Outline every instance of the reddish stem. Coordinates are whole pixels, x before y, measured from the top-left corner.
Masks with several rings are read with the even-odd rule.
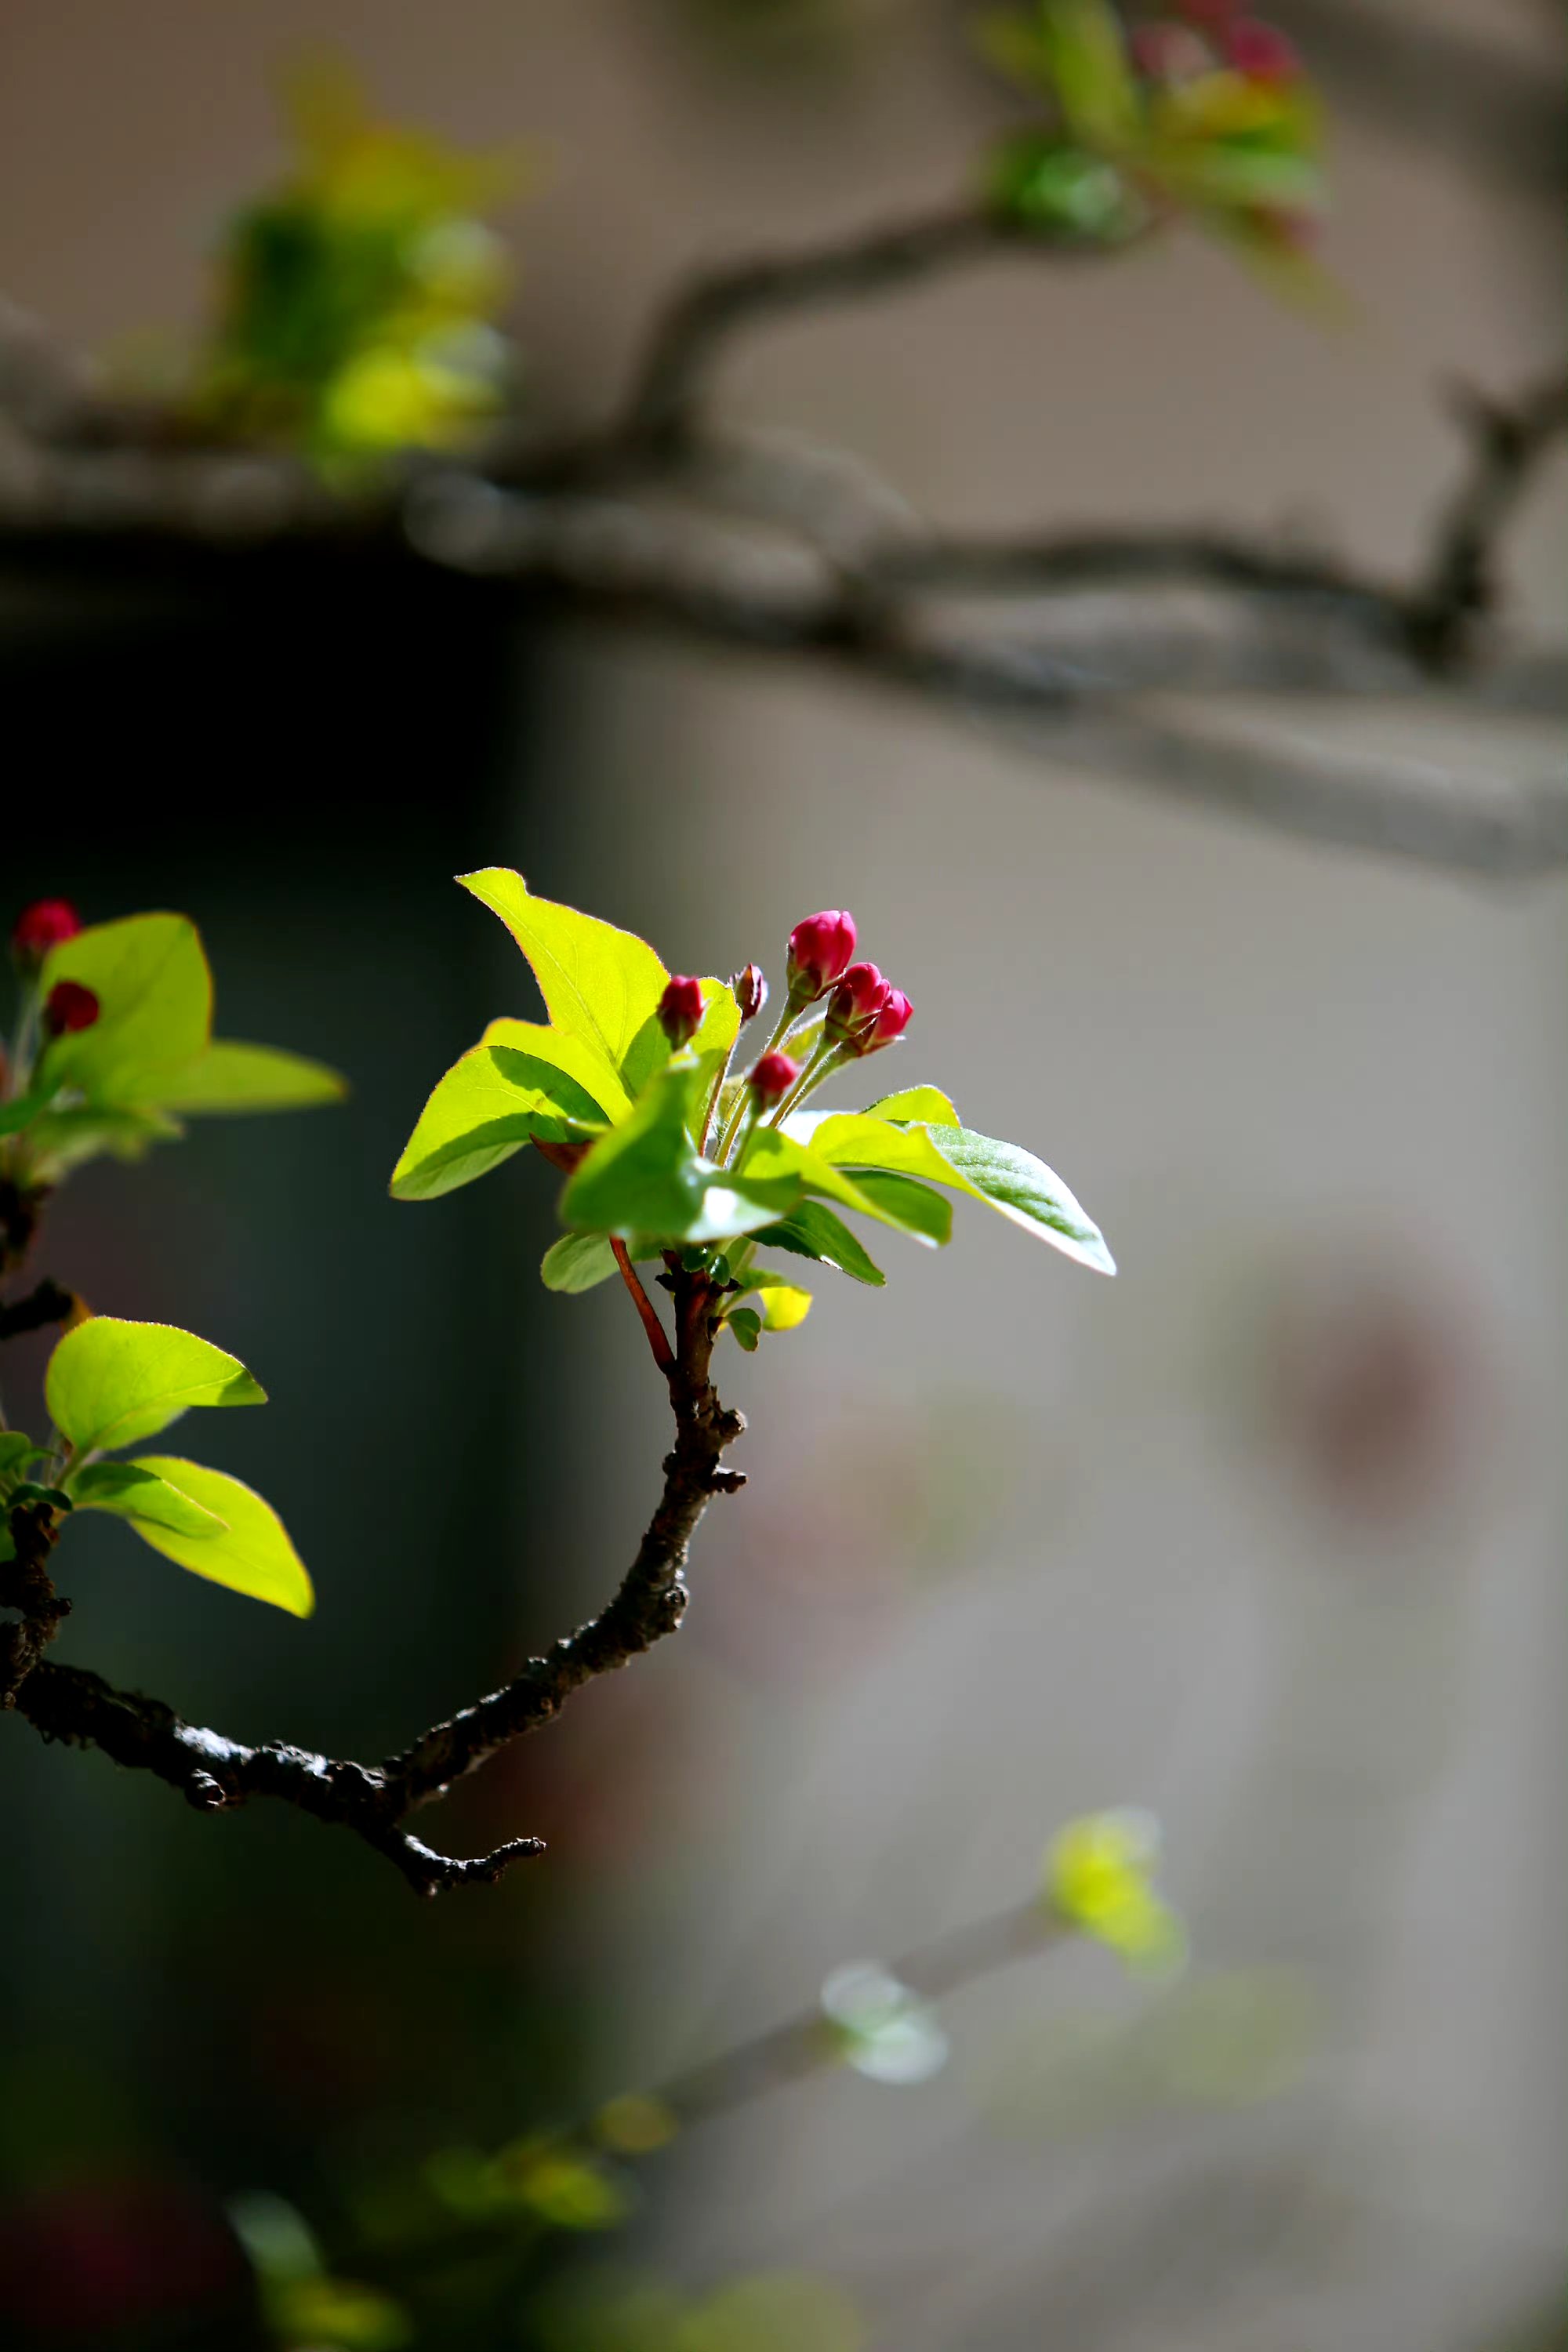
[[[658,1317],[643,1286],[630,1259],[623,1241],[618,1236],[611,1236],[611,1247],[624,1281],[646,1329],[656,1363],[667,1381],[676,1371],[676,1359]]]

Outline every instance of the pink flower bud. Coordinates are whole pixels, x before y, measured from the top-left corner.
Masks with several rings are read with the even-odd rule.
[[[52,948],[76,936],[83,927],[76,908],[65,899],[50,898],[35,902],[25,908],[16,919],[12,935],[12,949],[18,961],[26,965],[37,965]]]
[[[913,1007],[904,992],[894,988],[889,990],[885,1003],[872,1023],[869,1033],[858,1048],[862,1056],[896,1042],[901,1037],[912,1016]]]
[[[842,975],[828,1002],[824,1034],[839,1044],[850,1044],[878,1017],[890,994],[889,986],[874,963],[864,961],[851,965]]]
[[[782,1099],[795,1085],[799,1076],[799,1066],[789,1055],[775,1049],[763,1055],[749,1073],[747,1083],[760,1108],[765,1109]]]
[[[804,919],[791,931],[786,950],[787,986],[792,1002],[800,1006],[822,995],[843,974],[854,953],[857,935],[854,919],[847,909],[830,909]]]
[[[662,994],[658,1010],[659,1023],[672,1047],[678,1050],[688,1044],[701,1024],[704,1008],[700,983],[698,978],[676,975],[670,978]]]
[[[756,1017],[766,1003],[768,992],[766,978],[759,965],[752,961],[731,978],[730,986],[739,1006],[741,1024],[744,1025]]]
[[[1232,69],[1248,79],[1266,84],[1282,84],[1297,79],[1302,70],[1300,58],[1291,41],[1276,27],[1255,19],[1242,18],[1229,25],[1223,33],[1224,58]]]
[[[1140,73],[1147,79],[1172,84],[1186,81],[1214,68],[1214,52],[1191,26],[1167,21],[1144,22],[1132,29],[1130,44],[1133,59]]]
[[[87,1029],[97,1022],[100,1013],[100,999],[91,989],[73,981],[62,980],[51,990],[44,1009],[44,1024],[51,1035],[57,1036]]]

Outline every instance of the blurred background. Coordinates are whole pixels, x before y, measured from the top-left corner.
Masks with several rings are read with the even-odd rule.
[[[1563,1987],[1568,912],[1560,878],[1504,887],[1252,827],[805,664],[561,619],[499,582],[391,563],[351,541],[165,550],[142,536],[0,533],[8,907],[62,891],[91,919],[169,904],[203,926],[224,1030],[321,1055],[353,1082],[342,1110],[208,1127],[139,1167],[94,1166],[57,1205],[41,1264],[105,1310],[183,1323],[240,1354],[272,1395],[224,1444],[286,1516],[321,1593],[308,1626],[175,1574],[110,1522],[71,1530],[62,1653],[237,1735],[379,1755],[595,1607],[629,1559],[657,1489],[665,1405],[619,1288],[562,1298],[539,1287],[553,1182],[529,1160],[434,1205],[391,1204],[385,1179],[430,1084],[496,1013],[534,1014],[532,983],[507,938],[447,877],[489,862],[651,938],[672,971],[771,970],[796,918],[840,903],[919,1010],[899,1078],[947,1085],[968,1121],[1047,1157],[1104,1226],[1121,1275],[1099,1283],[973,1211],[941,1255],[889,1244],[885,1293],[823,1281],[806,1329],[724,1365],[750,1486],[703,1527],[681,1638],[600,1685],[431,1817],[455,1852],[536,1830],[550,1850],[500,1885],[421,1906],[368,1851],[279,1807],[205,1820],[160,1784],[4,1726],[0,2333],[17,2347],[541,2347],[549,2352],[1023,2352],[1028,2347],[1506,2347],[1561,2341],[1568,2114]],[[746,337],[721,371],[725,418],[850,449],[952,530],[1203,524],[1318,533],[1379,574],[1414,562],[1458,461],[1439,394],[1459,375],[1502,391],[1562,364],[1563,17],[1547,0],[1278,0],[1331,109],[1334,203],[1321,257],[1351,300],[1330,320],[1271,299],[1215,246],[1181,235],[1105,268],[1009,257]],[[390,118],[524,161],[494,217],[513,256],[521,396],[546,418],[608,414],[663,291],[693,266],[831,237],[950,201],[1006,107],[943,0],[275,0],[267,9],[23,0],[0,51],[0,289],[67,344],[133,374],[203,316],[221,225],[283,168],[279,75],[329,43]],[[746,2097],[721,2116],[530,2193],[507,2228],[429,2221],[442,2183],[805,2011],[843,1964],[897,1955],[1026,1899],[1057,1823],[1121,1801],[1154,1811],[1192,1958],[1173,1983],[1134,1982],[1091,1948],[1033,1954],[952,1994],[912,2083],[842,2067]],[[1471,714],[1405,695],[1335,712],[1339,739],[1463,761],[1484,784],[1562,765],[1552,715]],[[1568,626],[1560,465],[1506,542],[1510,610],[1542,643]],[[316,2266],[366,2291],[295,2295]]]

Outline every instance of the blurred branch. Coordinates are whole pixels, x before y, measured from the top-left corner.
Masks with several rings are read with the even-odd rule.
[[[424,1732],[405,1750],[374,1766],[338,1759],[278,1742],[251,1747],[184,1721],[164,1703],[115,1688],[92,1672],[43,1659],[42,1653],[69,1605],[56,1595],[46,1566],[59,1524],[45,1506],[18,1506],[10,1515],[17,1558],[0,1570],[0,1600],[23,1612],[0,1656],[0,1684],[5,1700],[47,1740],[98,1748],[123,1766],[151,1772],[181,1791],[198,1810],[221,1812],[257,1796],[273,1797],[354,1833],[393,1861],[416,1893],[433,1895],[464,1884],[494,1882],[515,1859],[544,1850],[537,1837],[515,1838],[483,1856],[461,1861],[437,1853],[401,1826],[409,1812],[440,1796],[510,1743],[553,1718],[575,1689],[647,1650],[678,1626],[688,1597],[683,1575],[691,1539],[712,1495],[735,1491],[744,1480],[721,1465],[723,1452],[743,1430],[743,1419],[722,1405],[708,1376],[714,1336],[709,1287],[701,1276],[681,1274],[674,1283],[678,1341],[667,1380],[678,1434],[665,1463],[663,1492],[636,1558],[616,1593],[597,1615],[526,1664],[504,1686]]]
[[[1313,839],[1488,877],[1528,877],[1568,865],[1568,797],[1558,778],[1506,782],[1328,740],[1255,711],[1240,725],[1221,705],[1226,693],[1429,697],[1435,681],[1478,708],[1562,709],[1568,688],[1561,656],[1519,658],[1477,640],[1495,602],[1500,541],[1547,450],[1568,425],[1568,379],[1538,386],[1510,403],[1467,398],[1467,465],[1414,581],[1376,580],[1326,552],[1205,530],[1029,532],[991,541],[931,532],[863,461],[781,436],[716,434],[702,417],[716,363],[742,332],[775,316],[893,290],[1005,249],[1063,258],[1109,250],[1075,236],[1043,236],[964,208],[700,276],[676,292],[657,320],[625,405],[609,429],[549,446],[493,447],[489,464],[412,462],[389,493],[351,502],[287,456],[199,444],[177,418],[94,401],[30,320],[0,311],[0,404],[16,428],[12,450],[0,446],[0,552],[37,559],[234,563],[249,552],[299,546],[352,563],[422,562],[530,593],[542,611],[677,628],[699,637],[815,661],[905,692],[946,713],[1005,722],[1035,753]],[[984,599],[984,625],[961,609]]]

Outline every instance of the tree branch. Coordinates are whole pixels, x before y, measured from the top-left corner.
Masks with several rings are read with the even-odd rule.
[[[1447,667],[1463,651],[1470,624],[1494,607],[1498,593],[1496,568],[1500,541],[1543,457],[1559,437],[1568,433],[1568,375],[1544,382],[1509,403],[1493,401],[1466,387],[1456,392],[1452,404],[1468,442],[1468,462],[1463,478],[1436,526],[1426,572],[1410,602],[1410,634],[1418,653],[1435,667]]]
[[[57,1600],[45,1566],[58,1527],[46,1507],[28,1506],[11,1513],[18,1559],[5,1567],[0,1599],[25,1612],[0,1655],[0,1685],[9,1672],[8,1703],[48,1741],[97,1748],[124,1767],[153,1772],[202,1811],[225,1811],[259,1795],[290,1803],[323,1822],[347,1828],[395,1863],[411,1887],[424,1895],[499,1878],[512,1861],[544,1850],[539,1838],[515,1838],[484,1856],[461,1861],[437,1853],[402,1826],[407,1814],[438,1797],[510,1742],[551,1720],[582,1685],[624,1664],[677,1629],[686,1603],[685,1570],[690,1541],[712,1496],[739,1489],[742,1475],[721,1467],[723,1452],[743,1431],[743,1418],[723,1406],[709,1377],[717,1325],[711,1288],[701,1276],[682,1274],[675,1286],[678,1339],[668,1378],[677,1432],[658,1505],[620,1587],[598,1614],[526,1664],[507,1685],[419,1736],[410,1747],[375,1765],[334,1759],[281,1743],[249,1746],[184,1720],[163,1702],[116,1689],[93,1672],[42,1659],[42,1651],[68,1604]]]

